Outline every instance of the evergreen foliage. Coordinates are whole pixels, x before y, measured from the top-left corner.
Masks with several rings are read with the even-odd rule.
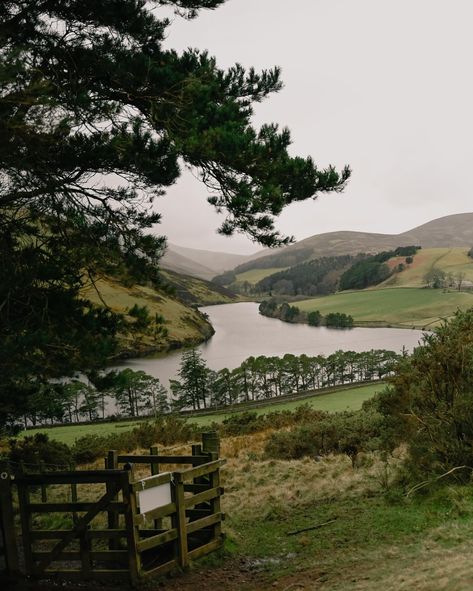
[[[416,348],[411,356],[403,359],[394,375],[390,379],[390,387],[387,393],[381,396],[375,401],[379,410],[385,417],[384,439],[389,449],[401,443],[407,443],[409,451],[407,466],[409,481],[417,482],[443,474],[456,467],[469,466],[451,473],[450,478],[466,481],[470,479],[473,466],[473,310],[458,312],[453,319],[430,333],[425,334],[422,346]]]
[[[338,282],[343,272],[352,265],[356,258],[349,255],[343,256],[331,257],[323,257],[294,266],[289,269],[275,273],[259,281],[255,287],[255,291],[260,292],[269,292],[292,295],[322,295],[335,292],[338,286]]]
[[[62,1],[6,0],[0,4],[0,138],[0,384],[1,424],[12,423],[23,414],[30,396],[51,379],[100,369],[116,351],[116,334],[125,328],[122,320],[108,310],[96,307],[81,298],[81,289],[105,272],[132,281],[159,281],[157,265],[166,243],[147,231],[160,219],[151,202],[179,178],[181,161],[195,170],[210,191],[209,203],[228,214],[219,230],[228,236],[238,230],[267,246],[289,242],[274,229],[274,219],[287,205],[322,193],[342,190],[351,172],[317,168],[311,158],[291,157],[288,152],[290,132],[270,123],[256,130],[251,124],[254,105],[281,88],[279,68],[256,73],[237,64],[224,72],[205,51],[189,49],[180,54],[163,46],[170,20],[158,17],[161,5],[173,6],[178,14],[193,19],[201,9],[216,9],[224,0],[172,0],[145,2],[141,0],[66,0]]]
[[[401,256],[411,257],[411,263],[413,257],[420,248],[419,246],[407,246],[403,247],[398,247],[394,250],[381,252],[375,255],[368,257],[363,260],[356,262],[341,275],[339,286],[340,290],[357,289],[363,289],[369,286],[376,285],[386,280],[392,273],[391,269],[385,264],[390,258]],[[402,268],[398,268],[397,271],[402,271]]]

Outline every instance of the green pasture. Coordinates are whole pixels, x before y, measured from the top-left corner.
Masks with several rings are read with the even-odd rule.
[[[353,292],[347,292],[299,301],[296,305],[303,311],[307,312],[319,310],[323,316],[334,311],[351,315],[356,322],[377,322],[381,321],[395,325],[415,326],[420,328],[433,325],[442,319],[451,317],[457,309],[467,309],[473,306],[473,293],[453,291],[445,291],[441,289],[413,288],[392,288],[390,289],[375,289]]]
[[[272,401],[262,406],[253,407],[247,406],[239,412],[253,410],[259,414],[264,414],[271,411],[292,410],[305,403],[316,409],[331,412],[359,409],[364,401],[370,398],[376,393],[383,390],[385,385],[381,383],[364,386],[340,389],[321,395],[316,395],[303,399],[282,402]],[[129,420],[131,421],[89,424],[83,425],[71,425],[47,428],[31,429],[23,432],[21,436],[34,434],[40,432],[48,434],[50,438],[72,445],[76,439],[89,434],[106,435],[123,432],[131,429],[139,424],[139,420]],[[187,417],[189,421],[202,426],[208,425],[214,422],[221,422],[233,413],[228,412],[215,414],[201,414]]]
[[[414,257],[413,263],[407,266],[405,270],[400,273],[395,274],[384,282],[380,287],[420,287],[425,285],[424,278],[427,272],[433,269],[440,269],[446,274],[452,273],[454,277],[457,273],[463,273],[466,281],[473,282],[473,259],[468,256],[468,247],[460,248],[456,248],[439,248],[421,249]],[[405,263],[405,257],[396,257],[396,263]]]
[[[273,267],[275,268],[259,269],[252,269],[242,273],[236,275],[236,281],[240,283],[246,281],[254,285],[266,277],[278,272],[286,269],[288,267]]]

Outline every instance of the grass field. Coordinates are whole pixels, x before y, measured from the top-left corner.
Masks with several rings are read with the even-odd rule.
[[[248,271],[236,275],[236,280],[240,283],[246,281],[254,285],[266,277],[273,274],[286,269],[288,267],[273,267],[275,268],[259,269],[252,269]]]
[[[302,310],[307,312],[318,310],[324,315],[331,312],[339,312],[351,315],[355,321],[366,322],[384,321],[389,324],[422,327],[433,326],[443,318],[451,317],[457,309],[466,309],[473,306],[473,294],[455,291],[445,292],[440,289],[404,288],[393,288],[389,289],[373,289],[355,292],[344,292],[332,295],[299,301],[296,305]]]
[[[424,277],[427,272],[433,268],[438,268],[447,274],[451,273],[454,275],[460,272],[465,274],[465,280],[473,283],[473,259],[467,256],[468,248],[432,248],[428,249],[421,249],[414,257],[413,263],[402,272],[394,275],[377,287],[420,287],[425,285]],[[405,263],[405,257],[399,257],[391,263]]]
[[[300,400],[289,401],[280,403],[274,402],[268,402],[268,404],[254,409],[258,414],[264,414],[274,410],[292,410],[303,404],[308,404],[313,408],[330,412],[359,409],[364,401],[370,398],[385,387],[383,383],[345,389]],[[87,434],[105,435],[122,432],[131,429],[140,423],[136,419],[132,421],[63,426],[57,427],[33,429],[23,432],[22,435],[32,435],[38,432],[46,433],[51,438],[72,445],[75,440]],[[213,414],[190,416],[187,420],[202,426],[208,425],[214,422],[220,422],[232,414],[230,413]],[[252,410],[247,407],[245,410]]]

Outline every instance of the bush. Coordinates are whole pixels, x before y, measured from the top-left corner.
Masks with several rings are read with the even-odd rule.
[[[49,469],[55,467],[63,469],[72,463],[73,457],[70,448],[65,444],[54,440],[50,440],[47,434],[37,433],[32,436],[27,436],[22,439],[10,439],[9,444],[10,450],[7,458],[12,462],[16,463],[25,462],[25,464],[37,464],[42,461],[49,465]]]
[[[317,310],[318,311],[313,311],[308,313],[307,317],[308,323],[311,326],[319,326],[322,318],[321,313]]]
[[[271,457],[285,459],[296,459],[306,456],[323,456],[332,453],[348,454],[354,464],[358,453],[362,451],[371,451],[379,448],[380,438],[383,418],[376,410],[362,411],[338,413],[324,416],[313,424],[307,424],[296,428],[291,431],[274,433],[270,438],[266,447],[266,454]]]
[[[77,439],[72,449],[74,460],[78,463],[89,463],[105,456],[108,450],[112,449],[129,452],[141,448],[148,448],[154,444],[169,445],[180,442],[184,443],[194,438],[200,432],[200,428],[184,419],[171,415],[167,415],[156,420],[143,422],[132,430],[103,436],[97,435],[87,435]]]
[[[325,323],[327,327],[342,328],[352,328],[354,323],[353,317],[344,313],[328,313],[325,318]]]
[[[391,447],[405,441],[408,445],[409,453],[406,463],[407,473],[413,482],[440,475],[460,466],[473,467],[473,309],[466,312],[457,312],[454,318],[424,337],[423,346],[416,348],[411,357],[403,359],[393,377],[389,379],[391,386],[385,395],[379,396],[375,402],[380,412],[384,415],[386,439]],[[471,469],[454,470],[451,477],[461,481],[471,479]]]

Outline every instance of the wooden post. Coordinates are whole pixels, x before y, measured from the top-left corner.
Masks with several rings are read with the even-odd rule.
[[[160,471],[159,464],[157,463],[151,463],[150,466],[151,471],[151,475],[155,475],[159,474],[159,469]],[[157,531],[158,530],[162,529],[162,519],[158,519],[154,520],[154,527]],[[159,455],[158,452],[158,447],[156,446],[151,446],[150,449],[150,455]]]
[[[22,540],[23,552],[25,563],[25,574],[28,576],[34,575],[34,563],[32,553],[32,542],[30,534],[32,522],[30,508],[29,509],[30,499],[28,484],[20,480],[16,482],[17,486],[22,534]]]
[[[134,517],[137,513],[136,495],[131,486],[132,480],[132,475],[131,470],[122,473],[121,478],[123,501],[125,505],[125,522],[129,563],[130,579],[133,586],[138,585],[142,569],[141,558],[137,548],[139,537],[138,527],[135,523]]]
[[[105,468],[110,470],[114,469],[118,469],[118,452],[115,450],[109,450],[107,456],[105,459]],[[119,529],[119,515],[113,510],[107,512],[108,528],[111,529]],[[109,542],[109,550],[115,550],[119,549],[119,540],[110,537]],[[108,482],[106,485],[106,491],[109,492],[110,490],[110,485]],[[113,499],[116,500],[117,496]]]
[[[220,487],[220,470],[218,467],[215,471],[210,474],[210,488],[216,488]],[[221,503],[220,496],[218,496],[210,501],[211,510],[211,514],[215,515],[221,512]],[[217,539],[222,537],[222,532],[221,521],[220,521],[213,525],[213,539]],[[218,456],[217,452],[211,452],[211,460],[217,460]]]
[[[220,442],[218,433],[215,431],[208,432],[202,433],[202,449],[204,453],[217,453],[217,458],[219,457],[220,451]]]
[[[188,549],[187,537],[186,516],[184,500],[184,483],[181,473],[175,472],[174,475],[173,500],[176,505],[176,513],[173,514],[172,519],[172,527],[177,529],[178,535],[176,543],[176,547],[178,559],[178,563],[181,568],[185,569],[189,566]]]
[[[78,499],[77,490],[77,484],[73,482],[71,484],[71,502],[76,503]],[[78,519],[78,516],[76,512],[72,513],[73,522],[75,525]],[[73,472],[75,471],[75,464],[71,463],[70,466],[70,471]]]
[[[3,548],[5,555],[5,561],[6,571],[8,575],[16,575],[20,572],[19,565],[18,548],[15,530],[13,506],[11,486],[11,478],[7,463],[0,465],[0,526],[3,539]]]
[[[41,501],[44,503],[48,502],[47,501],[47,488],[46,484],[42,483],[41,486]],[[44,474],[46,471],[45,464],[44,460],[40,460],[39,463],[39,470],[40,474]]]
[[[218,460],[220,453],[220,442],[218,434],[216,431],[202,433],[203,450],[210,456],[210,461]],[[209,475],[209,488],[220,487],[220,472],[218,468],[217,470]],[[221,502],[219,496],[210,501],[210,514],[214,515],[221,512]],[[212,526],[212,536],[213,540],[221,538],[222,534],[221,527],[221,521]]]

